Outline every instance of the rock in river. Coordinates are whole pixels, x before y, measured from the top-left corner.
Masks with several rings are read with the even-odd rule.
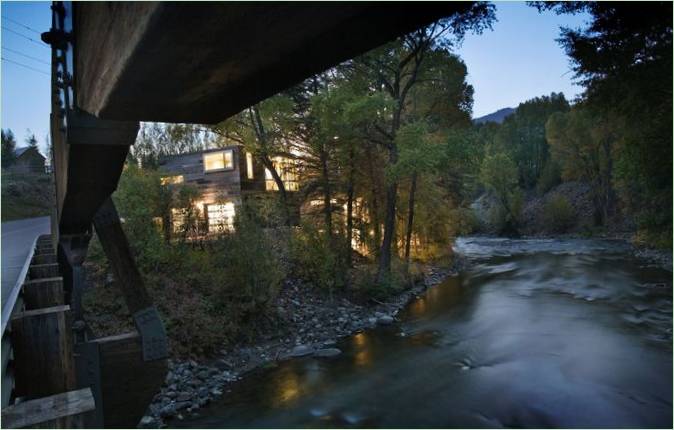
[[[301,357],[310,355],[314,352],[312,348],[306,345],[300,345],[295,346],[289,354],[293,357]]]
[[[392,324],[394,320],[393,319],[391,316],[387,315],[384,315],[380,317],[377,320],[379,324],[384,325],[388,325]]]
[[[342,353],[341,349],[335,348],[325,348],[319,350],[315,352],[315,356],[320,357],[333,357],[338,355]]]

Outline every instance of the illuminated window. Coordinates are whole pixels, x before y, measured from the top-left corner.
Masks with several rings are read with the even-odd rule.
[[[171,176],[161,177],[160,180],[162,185],[179,184],[184,182],[184,178],[183,175],[174,175],[176,176]]]
[[[209,233],[215,233],[228,231],[232,231],[234,227],[235,207],[231,201],[223,204],[207,204],[208,228]]]
[[[253,160],[253,156],[252,154],[247,152],[246,155],[247,176],[248,179],[254,179]]]
[[[288,191],[299,191],[299,176],[297,172],[297,166],[294,160],[281,157],[274,157],[273,164],[274,168],[281,178],[285,188]],[[271,173],[268,169],[265,169],[265,187],[267,191],[278,191],[278,187]]]
[[[203,154],[204,168],[205,172],[233,169],[233,150],[226,150],[224,151],[215,152],[207,153]]]
[[[183,231],[185,227],[185,222],[187,215],[187,210],[182,208],[171,208],[171,215],[172,225],[174,233],[178,233]]]

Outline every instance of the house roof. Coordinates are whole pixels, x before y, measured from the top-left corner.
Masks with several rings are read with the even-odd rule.
[[[22,156],[25,152],[31,149],[35,149],[35,150],[38,154],[44,158],[44,157],[39,151],[37,148],[34,148],[30,146],[25,146],[23,147],[19,147],[15,148],[15,156],[18,157]]]

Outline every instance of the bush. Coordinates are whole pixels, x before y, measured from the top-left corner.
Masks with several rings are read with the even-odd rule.
[[[542,170],[540,176],[536,185],[536,189],[539,194],[542,195],[561,183],[561,169],[559,165],[554,160],[549,159]]]
[[[291,264],[292,271],[295,276],[312,283],[316,286],[331,293],[345,287],[347,278],[346,274],[347,270],[343,257],[339,250],[346,248],[338,245],[344,240],[337,236],[333,237],[332,244],[327,234],[320,232],[313,226],[305,223],[301,228],[295,230],[291,238],[290,248]]]
[[[257,224],[242,209],[237,216],[235,224],[236,230],[234,234],[224,236],[215,247],[215,266],[211,268],[220,276],[216,289],[216,302],[219,308],[230,308],[231,313],[235,315],[237,319],[245,319],[265,310],[268,304],[276,298],[282,281],[285,275],[278,256],[263,229]]]
[[[566,232],[570,228],[572,227],[575,221],[575,211],[569,202],[565,197],[557,195],[546,202],[543,208],[543,220],[546,226],[551,232],[560,233]]]

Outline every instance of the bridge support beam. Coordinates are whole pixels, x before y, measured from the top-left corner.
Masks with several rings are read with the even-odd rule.
[[[70,321],[71,315],[69,306],[57,306],[22,312],[12,319],[12,333],[15,361],[15,395],[19,397],[34,398],[48,396],[72,390],[76,386],[72,348],[71,326]]]

